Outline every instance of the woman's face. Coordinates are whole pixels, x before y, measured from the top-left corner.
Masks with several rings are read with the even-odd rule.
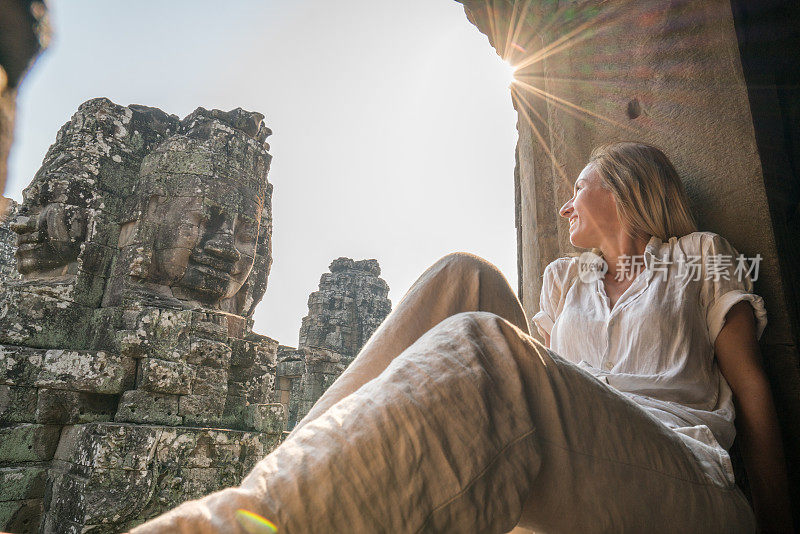
[[[616,209],[616,202],[610,190],[602,188],[600,174],[594,169],[594,165],[591,163],[583,169],[575,183],[573,195],[559,210],[559,214],[569,220],[570,242],[577,248],[599,248],[604,239],[619,232],[621,228]]]

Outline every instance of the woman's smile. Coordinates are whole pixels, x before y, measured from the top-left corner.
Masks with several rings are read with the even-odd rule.
[[[573,229],[573,228],[577,223],[577,217],[574,217],[569,220],[569,227],[570,233]]]

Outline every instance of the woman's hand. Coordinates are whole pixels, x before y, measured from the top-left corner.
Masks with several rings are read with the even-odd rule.
[[[726,316],[725,323],[715,342],[715,351],[719,366],[733,393],[736,410],[736,427],[741,441],[743,458],[750,483],[754,509],[760,532],[794,532],[793,528],[784,455],[775,409],[768,380],[763,370],[760,351],[756,335],[755,320],[750,302],[742,301],[731,307]]]

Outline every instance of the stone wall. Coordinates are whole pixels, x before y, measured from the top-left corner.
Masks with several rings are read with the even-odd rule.
[[[530,318],[538,309],[543,269],[553,259],[575,249],[569,244],[568,225],[557,215],[594,146],[621,140],[638,140],[662,147],[681,173],[701,228],[722,234],[745,256],[761,255],[760,273],[754,290],[765,298],[770,320],[761,341],[765,369],[771,381],[783,433],[793,494],[800,497],[800,357],[797,346],[800,329],[792,295],[798,294],[793,227],[797,227],[798,176],[786,162],[797,152],[797,91],[786,90],[795,74],[765,72],[776,62],[787,63],[786,57],[798,58],[797,47],[777,45],[796,33],[798,10],[778,12],[770,2],[761,7],[771,18],[758,17],[760,3],[736,0],[737,18],[728,0],[700,2],[621,1],[461,0],[468,19],[482,31],[500,56],[519,68],[511,99],[518,114],[517,165],[515,169],[518,243],[519,295]],[[754,79],[743,65],[737,31],[751,40],[750,61],[761,71]],[[757,93],[768,97],[756,99],[760,143],[755,136],[752,100]]]
[[[87,101],[59,132],[9,226],[17,236],[16,263],[21,277],[4,281],[0,296],[0,530],[49,533],[122,531],[186,500],[237,483],[247,471],[281,441],[285,418],[284,407],[272,401],[278,342],[253,332],[252,312],[265,291],[271,258],[271,186],[267,180],[270,158],[262,115],[238,109],[227,112],[199,108],[183,120],[153,108],[116,105],[105,98]]]
[[[318,290],[310,295],[308,301],[309,314],[302,320],[298,348],[282,347],[278,354],[276,402],[283,402],[288,412],[287,430],[291,430],[309,411],[314,404],[352,361],[372,334],[391,311],[391,303],[388,297],[389,285],[380,277],[380,268],[376,259],[355,261],[349,258],[339,258],[330,263],[330,272],[322,275]]]

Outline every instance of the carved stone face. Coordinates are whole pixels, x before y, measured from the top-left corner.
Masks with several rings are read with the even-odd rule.
[[[17,217],[10,225],[12,230],[18,234],[16,257],[19,272],[25,275],[36,275],[53,276],[67,273],[69,265],[77,260],[81,244],[85,240],[87,228],[86,185],[79,181],[59,180],[38,180],[24,191],[24,202]]]
[[[235,295],[246,281],[253,267],[262,207],[252,198],[248,198],[246,188],[230,191],[236,187],[220,188],[218,184],[208,184],[203,195],[175,197],[152,197],[146,217],[150,223],[158,221],[154,242],[153,268],[159,281],[172,287],[173,295],[182,299],[195,300],[210,305]]]

